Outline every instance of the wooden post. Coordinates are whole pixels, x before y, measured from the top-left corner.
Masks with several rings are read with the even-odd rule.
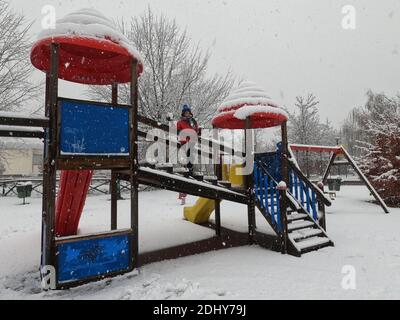
[[[326,216],[325,205],[320,196],[317,196],[318,206],[318,210],[322,215],[320,226],[326,231],[327,231],[326,224]],[[318,188],[320,189],[323,194],[324,192],[324,185],[322,181],[318,183]]]
[[[289,157],[288,153],[289,153],[288,141],[287,130],[287,122],[284,122],[281,127],[282,144],[281,165],[281,171],[282,179],[285,183],[287,188],[289,188],[290,181],[289,176],[289,169],[287,161]],[[287,208],[286,187],[285,190],[279,190],[280,194],[280,203],[281,221],[283,229],[282,240],[283,249],[282,247],[282,253],[287,253],[288,230],[287,215]]]
[[[111,206],[111,230],[117,230],[118,220],[118,216],[117,209],[119,196],[117,188],[117,177],[114,170],[112,170],[111,173]],[[112,87],[112,97],[111,101],[113,105],[117,105],[118,103],[118,84],[113,82]]]
[[[282,234],[280,235],[281,237],[281,250],[282,254],[286,254],[287,252],[288,231],[286,211],[287,209],[287,201],[286,194],[287,188],[280,188],[278,187],[280,201],[279,206],[280,204],[281,219],[281,223],[283,230]]]
[[[112,170],[111,173],[111,182],[110,180],[111,188],[110,187],[111,195],[111,230],[117,230],[117,215],[118,197],[117,182],[117,178],[116,174],[114,170]]]
[[[253,192],[253,172],[251,169],[251,173],[245,177],[246,192],[248,197],[248,224],[249,232],[248,230],[249,238],[249,243],[252,244],[254,243],[255,229],[255,204]],[[248,156],[247,154],[249,147],[252,151],[253,145],[248,146],[248,141],[253,141],[253,135],[251,129],[251,121],[250,117],[247,117],[245,127],[245,143],[246,157]],[[249,165],[246,158],[246,166]]]
[[[45,112],[47,117],[49,117],[49,127],[46,133],[45,149],[43,169],[43,181],[42,236],[42,266],[55,266],[55,212],[56,190],[56,167],[57,141],[57,110],[58,88],[59,47],[60,44],[52,43],[50,47],[50,70],[46,77],[46,103]]]
[[[131,76],[130,99],[131,108],[130,109],[130,118],[131,128],[130,135],[131,179],[131,227],[133,235],[131,240],[132,260],[132,268],[137,268],[139,265],[138,256],[139,258],[139,209],[138,186],[138,181],[137,177],[138,173],[138,100],[138,63],[136,59],[132,59],[131,66]]]
[[[214,141],[213,148],[213,159],[212,159],[214,163],[214,174],[215,174],[217,178],[216,183],[217,184],[219,180],[222,180],[222,161],[219,160],[223,158],[221,157],[220,156],[219,147]],[[220,237],[221,235],[221,210],[220,206],[221,202],[220,200],[215,200],[215,218],[216,236]],[[218,141],[219,135],[216,127],[213,127],[213,140]]]
[[[337,154],[333,152],[332,153],[329,162],[328,166],[327,167],[323,176],[322,181],[325,185],[326,184],[328,177],[330,173],[331,167],[332,167],[335,160],[337,156]]]

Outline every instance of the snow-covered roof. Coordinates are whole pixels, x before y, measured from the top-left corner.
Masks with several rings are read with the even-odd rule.
[[[223,101],[221,105],[218,109],[219,112],[226,112],[244,105],[267,105],[271,106],[278,107],[278,104],[272,100],[268,93],[261,88],[256,85],[256,83],[248,81],[245,81],[237,88]]]
[[[71,37],[78,36],[87,38],[106,39],[118,44],[126,49],[131,55],[137,59],[140,64],[144,63],[139,53],[132,45],[126,36],[121,33],[114,22],[103,15],[102,13],[95,9],[91,8],[84,8],[66,15],[66,16],[56,21],[56,27],[53,29],[44,29],[38,36],[38,40],[56,37],[73,36]]]
[[[284,110],[277,107],[268,106],[262,105],[246,105],[234,111],[234,117],[241,120],[245,120],[248,117],[252,115],[257,113],[274,114],[279,114],[287,117],[287,113]]]
[[[265,128],[279,125],[288,119],[288,115],[263,89],[259,87],[253,82],[245,81],[226,98],[218,109],[219,113],[213,118],[213,125],[219,128],[242,129],[245,127],[245,122],[246,118],[250,117],[252,121],[252,128]]]

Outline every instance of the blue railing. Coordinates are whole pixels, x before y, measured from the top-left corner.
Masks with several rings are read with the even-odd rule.
[[[279,193],[276,189],[276,183],[282,180],[282,155],[281,150],[282,146],[280,142],[277,146],[277,151],[256,155],[256,166],[254,178],[256,189],[264,182],[262,181],[267,180],[270,185],[270,180],[276,181],[273,187],[275,191],[269,191],[268,195],[257,194],[258,199],[265,201],[264,196],[275,197],[279,197]],[[302,174],[300,170],[296,168],[288,161],[289,171],[289,187],[288,191],[312,216],[316,222],[318,219],[318,199],[316,189],[306,177]],[[266,207],[270,213],[273,209],[267,206]]]
[[[260,206],[264,215],[268,215],[272,224],[279,232],[283,231],[280,206],[280,193],[277,187],[277,182],[262,166],[255,162],[254,169],[254,191],[256,199]]]
[[[292,195],[307,211],[312,214],[314,220],[318,222],[318,208],[317,195],[315,191],[304,182],[294,170],[289,170],[289,179],[290,181],[289,186],[289,190]]]

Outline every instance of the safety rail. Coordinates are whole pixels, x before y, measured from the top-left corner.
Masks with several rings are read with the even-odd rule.
[[[267,170],[260,160],[259,162],[255,162],[253,175],[254,177],[254,191],[256,199],[262,210],[263,208],[263,214],[267,214],[270,221],[277,231],[281,233],[283,232],[283,227],[281,211],[280,202],[281,204],[281,194],[277,187],[278,183]]]
[[[312,216],[315,221],[318,221],[318,214],[319,202],[330,207],[331,203],[325,196],[322,190],[320,189],[309,180],[304,175],[289,159],[285,158],[288,164],[289,172],[289,190],[290,192]]]

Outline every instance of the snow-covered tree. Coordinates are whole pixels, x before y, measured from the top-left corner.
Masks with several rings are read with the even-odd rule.
[[[0,0],[0,111],[6,111],[21,110],[25,103],[36,97],[39,93],[40,85],[32,82],[31,78],[33,70],[29,58],[29,54],[31,46],[28,36],[30,25],[25,22],[24,16],[13,11],[7,1]]]
[[[142,15],[134,18],[128,23],[122,21],[120,25],[123,32],[132,42],[144,59],[145,71],[140,80],[139,85],[140,98],[139,105],[141,114],[158,121],[165,121],[168,114],[171,113],[178,117],[182,114],[180,109],[183,104],[190,104],[197,119],[203,124],[208,124],[222,100],[227,96],[233,84],[233,80],[229,73],[225,76],[215,75],[210,77],[207,73],[207,67],[209,59],[209,53],[203,53],[198,45],[193,45],[186,31],[182,29],[176,22],[163,15],[155,16],[150,8]],[[109,101],[111,96],[109,88],[89,88],[91,96]],[[124,101],[128,102],[128,86],[121,86],[120,95]]]
[[[384,200],[389,205],[396,206],[400,206],[400,98],[388,98],[383,94],[376,95],[371,93],[362,116],[364,124],[363,131],[367,140],[358,142],[360,148],[365,155],[359,158],[360,167]]]

